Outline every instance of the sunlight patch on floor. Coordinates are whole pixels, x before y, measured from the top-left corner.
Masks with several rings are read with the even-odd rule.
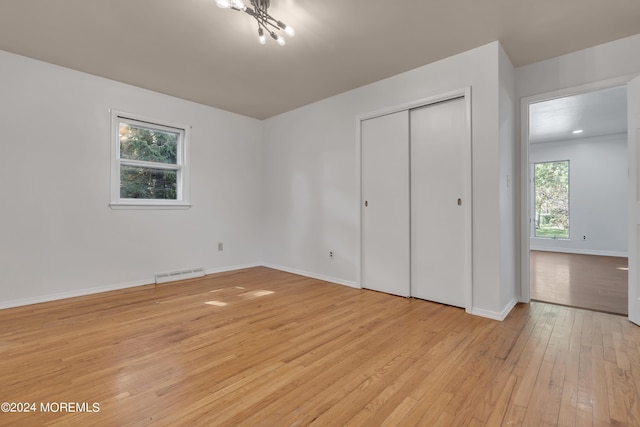
[[[216,306],[220,306],[220,307],[228,305],[227,304],[227,303],[219,301],[209,301],[204,304],[206,304]]]
[[[255,290],[257,291],[253,291],[241,294],[241,296],[251,298],[259,297],[272,294],[274,293],[273,291],[261,290]]]
[[[236,286],[232,287],[216,289],[209,291],[209,293],[216,293],[216,300],[204,302],[205,304],[220,307],[224,307],[239,301],[267,296],[275,293],[275,291],[265,290],[257,290],[245,291],[245,287]],[[246,292],[238,292],[240,291],[244,291]]]

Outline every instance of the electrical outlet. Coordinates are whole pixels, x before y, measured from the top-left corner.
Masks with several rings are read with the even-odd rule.
[[[585,235],[583,235],[583,240],[586,240],[587,238],[587,236]]]
[[[333,260],[334,258],[334,252],[335,251],[331,250],[329,252],[329,259]]]
[[[218,243],[218,251],[223,251],[223,243]]]

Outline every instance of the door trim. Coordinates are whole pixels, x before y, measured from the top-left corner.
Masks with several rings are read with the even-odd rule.
[[[522,98],[520,106],[520,127],[521,131],[520,138],[520,204],[520,269],[521,285],[518,299],[520,303],[530,303],[530,261],[529,257],[530,247],[530,222],[529,224],[532,196],[529,181],[529,105],[536,103],[566,97],[613,87],[625,85],[637,75],[634,74],[561,89]]]
[[[638,230],[640,222],[640,204],[638,196],[638,176],[639,172],[638,157],[638,141],[640,141],[640,74],[628,83],[626,88],[627,96],[627,109],[628,153],[629,159],[628,164],[629,168],[628,187],[628,233],[629,237],[628,250],[629,258],[628,269],[628,320],[636,325],[640,326],[640,298],[638,286],[639,271],[638,258],[639,253]]]
[[[472,150],[472,88],[468,86],[459,89],[404,103],[357,115],[355,119],[356,137],[355,143],[356,149],[356,187],[359,193],[358,201],[359,205],[358,210],[358,224],[356,236],[356,282],[358,287],[362,289],[363,267],[363,218],[364,212],[363,205],[364,201],[362,190],[362,156],[361,121],[406,110],[422,107],[457,98],[463,97],[465,101],[466,137],[467,154],[464,159],[465,167],[469,174],[465,183],[465,193],[463,197],[469,202],[465,204],[465,222],[467,229],[465,236],[465,252],[464,256],[465,264],[465,311],[471,314],[473,307],[473,225]]]

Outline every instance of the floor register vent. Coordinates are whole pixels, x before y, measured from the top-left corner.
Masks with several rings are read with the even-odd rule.
[[[191,269],[183,270],[164,273],[159,273],[155,274],[155,283],[157,284],[170,282],[192,278],[203,277],[205,274],[204,268],[195,268]]]

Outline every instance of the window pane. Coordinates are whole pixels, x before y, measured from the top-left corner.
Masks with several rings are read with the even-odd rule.
[[[120,197],[130,199],[160,199],[177,200],[177,171],[128,166],[121,166],[121,167],[121,176]]]
[[[569,161],[562,161],[556,162],[539,163],[535,164],[535,237],[562,238],[569,238]]]
[[[155,162],[173,164],[177,164],[177,150],[180,133],[156,129],[152,129],[123,122],[119,123],[120,158],[124,159],[148,161]]]

